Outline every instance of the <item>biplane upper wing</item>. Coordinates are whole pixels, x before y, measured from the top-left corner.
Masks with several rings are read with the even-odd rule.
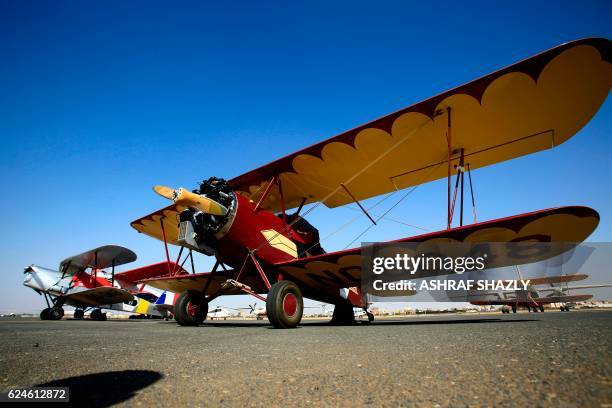
[[[66,303],[71,304],[79,305],[98,306],[131,301],[133,299],[133,295],[128,291],[114,287],[108,286],[103,286],[91,289],[76,288],[70,293],[66,295]]]
[[[135,253],[127,248],[115,245],[105,245],[65,259],[60,264],[60,271],[67,273],[74,273],[84,268],[90,267],[100,269],[126,264],[134,261],[138,258]]]
[[[458,164],[462,152],[471,170],[557,146],[576,134],[594,115],[606,98],[612,83],[612,41],[600,38],[589,38],[564,44],[480,78],[291,154],[230,180],[231,187],[255,201],[263,194],[265,185],[275,177],[280,181],[286,209],[296,207],[302,202],[322,202],[329,207],[337,207],[352,202],[354,197],[359,200],[446,177],[450,149],[451,168]],[[281,196],[276,182],[261,208],[276,211],[281,210]],[[343,183],[351,194],[341,187]]]
[[[483,242],[521,242],[526,241],[541,242],[578,243],[584,241],[594,230],[599,222],[599,214],[594,210],[584,206],[554,208],[470,225],[407,238],[389,242],[389,244],[413,243],[458,242],[472,243]],[[274,266],[286,277],[304,287],[311,288],[318,292],[331,294],[343,287],[359,286],[361,279],[362,262],[361,247],[279,263]],[[566,250],[570,248],[563,245],[552,245],[550,253],[539,254],[540,258],[529,259],[528,262],[535,262],[559,254],[553,251]]]
[[[588,275],[582,274],[575,274],[571,275],[554,276],[535,278],[529,278],[529,285],[551,285],[559,283],[563,283],[579,281],[588,278]]]

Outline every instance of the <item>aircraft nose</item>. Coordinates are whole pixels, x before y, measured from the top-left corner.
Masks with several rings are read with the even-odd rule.
[[[32,267],[28,267],[24,269],[24,276],[23,285],[26,286],[36,289],[38,289],[39,288],[36,281],[35,276],[36,272],[35,271]]]
[[[23,285],[29,286],[29,285],[33,278],[32,272],[26,270],[24,276]]]

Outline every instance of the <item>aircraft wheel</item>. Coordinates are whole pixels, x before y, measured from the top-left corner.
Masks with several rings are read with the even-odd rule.
[[[84,310],[80,309],[76,309],[73,316],[75,320],[76,319],[83,319],[84,315]]]
[[[355,324],[355,320],[353,308],[353,305],[349,303],[345,303],[341,304],[335,304],[334,311],[332,316],[331,325],[350,325]]]
[[[374,317],[373,313],[366,311],[367,316],[368,318],[368,322],[370,322],[370,323],[374,321]]]
[[[303,313],[303,298],[299,287],[294,283],[287,280],[283,280],[272,285],[268,293],[266,303],[266,313],[271,324],[276,328],[295,328],[301,321]]]
[[[64,311],[63,308],[59,307],[54,307],[49,310],[48,315],[48,319],[51,320],[61,320],[64,315]]]
[[[517,313],[517,306],[515,305],[512,306],[512,311],[513,313]]]
[[[103,321],[107,320],[107,316],[106,313],[102,313],[101,309],[94,309],[91,313],[91,319],[98,321]]]
[[[40,314],[40,319],[43,320],[49,320],[49,314],[51,309],[50,308],[46,308],[42,310]]]
[[[544,307],[545,306],[541,305],[539,307],[540,312],[544,313],[542,312],[544,312]]]
[[[204,296],[199,292],[191,290],[189,290],[182,293],[179,297],[174,306],[174,319],[182,326],[197,326],[205,320],[208,312],[208,304],[205,300]]]

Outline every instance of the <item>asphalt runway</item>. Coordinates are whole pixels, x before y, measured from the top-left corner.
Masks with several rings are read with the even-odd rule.
[[[175,322],[153,321],[76,321],[0,320],[0,371],[3,390],[33,385],[70,386],[72,402],[88,402],[88,406],[107,406],[118,403],[134,406],[264,406],[294,405],[387,406],[497,406],[612,407],[612,311],[573,311],[509,315],[467,315],[419,316],[337,328],[321,321],[306,321],[298,328],[291,330],[273,330],[265,322],[245,321],[209,322],[199,327],[178,327]]]

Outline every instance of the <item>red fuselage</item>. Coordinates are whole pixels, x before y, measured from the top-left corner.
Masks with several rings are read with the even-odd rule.
[[[299,236],[291,228],[287,226],[281,218],[268,211],[259,209],[255,212],[255,203],[243,196],[236,193],[236,212],[226,233],[218,236],[217,258],[222,262],[235,268],[240,268],[249,251],[256,250],[256,255],[259,260],[268,264],[273,264],[284,261],[288,261],[296,257],[269,243],[263,232],[272,231],[268,236],[281,235],[274,240],[285,239],[293,243],[299,240]]]

